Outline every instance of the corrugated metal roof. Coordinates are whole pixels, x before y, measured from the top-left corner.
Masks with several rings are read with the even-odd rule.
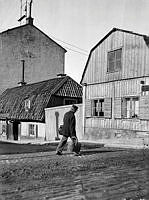
[[[0,97],[0,119],[3,119],[2,115],[7,114],[7,115],[9,119],[37,121],[44,121],[44,108],[46,108],[50,99],[53,94],[57,94],[61,96],[66,96],[63,94],[65,94],[76,97],[80,97],[81,92],[82,88],[81,86],[68,76],[64,76],[66,77],[60,77],[40,82],[23,86],[7,89]],[[27,111],[25,111],[25,101],[26,99],[30,100],[31,108]],[[66,87],[68,85],[67,82],[72,86],[70,88]],[[74,83],[74,88],[73,86]]]

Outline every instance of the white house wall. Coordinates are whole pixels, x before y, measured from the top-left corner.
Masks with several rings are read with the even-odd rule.
[[[71,106],[72,105],[66,105],[68,106],[63,106],[50,108],[46,108],[45,111],[46,130],[46,140],[49,141],[54,141],[57,136],[56,119],[56,113],[58,113],[58,126],[63,124],[63,118],[65,113],[70,110]],[[76,131],[77,135],[80,140],[83,139],[83,108],[82,104],[75,104],[79,107],[77,112],[75,113],[76,119]],[[61,138],[60,134],[58,137]]]
[[[37,139],[41,140],[39,139],[44,140],[45,138],[45,124],[43,123],[27,122],[21,122],[21,139]],[[36,136],[32,137],[29,138],[29,124],[33,124],[38,126],[38,138],[34,137]]]

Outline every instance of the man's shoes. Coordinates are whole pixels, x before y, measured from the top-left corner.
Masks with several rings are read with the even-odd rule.
[[[56,155],[64,155],[60,152],[56,152]]]

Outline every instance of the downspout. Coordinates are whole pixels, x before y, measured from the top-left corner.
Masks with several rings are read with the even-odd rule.
[[[115,110],[114,111],[115,103],[115,97],[116,99],[115,94],[115,82],[113,82],[112,85],[112,109],[111,110],[112,114],[111,118],[112,116],[112,121],[114,121],[114,117],[115,113],[114,114]]]
[[[85,115],[86,105],[85,107],[86,103],[85,105],[86,99],[86,93],[87,85],[85,82],[83,85],[83,137],[85,136],[85,123],[86,125],[85,121],[86,123]],[[83,139],[84,139],[85,138],[83,138]]]
[[[6,116],[6,138],[8,141],[9,137],[9,127],[8,118]]]

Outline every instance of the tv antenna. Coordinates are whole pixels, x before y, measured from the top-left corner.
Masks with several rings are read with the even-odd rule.
[[[28,0],[20,0],[20,17],[18,21],[20,22],[20,27],[22,23],[22,21],[25,17],[26,19],[29,18],[29,19],[32,18],[31,15],[32,8],[32,4],[33,0],[29,0],[31,1],[29,3]],[[28,11],[28,9],[29,10],[29,14]],[[29,6],[29,9],[28,8]]]

